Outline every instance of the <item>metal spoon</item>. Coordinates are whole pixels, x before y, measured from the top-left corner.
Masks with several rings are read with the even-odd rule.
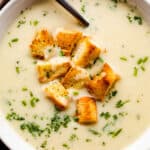
[[[9,0],[0,0],[0,8],[1,10],[4,6]]]
[[[89,25],[89,22],[84,18],[83,17],[80,13],[75,10],[69,3],[64,0],[55,0],[62,6],[70,13],[78,20],[79,20],[80,23],[86,27],[90,26]]]

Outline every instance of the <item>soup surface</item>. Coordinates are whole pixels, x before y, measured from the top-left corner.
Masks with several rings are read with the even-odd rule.
[[[23,138],[37,149],[58,150],[77,150],[81,149],[92,150],[120,150],[137,140],[148,127],[149,129],[150,121],[149,117],[150,111],[150,91],[150,84],[148,84],[150,73],[150,64],[149,60],[150,54],[150,28],[135,8],[128,5],[126,1],[118,2],[111,0],[68,0],[79,12],[89,20],[90,24],[88,28],[81,27],[73,17],[69,14],[53,0],[43,0],[35,2],[32,7],[22,11],[18,17],[11,26],[1,42],[0,47],[0,66],[1,70],[0,85],[0,110],[6,117],[8,121]],[[43,28],[53,32],[60,28],[82,31],[84,34],[89,35],[98,46],[102,49],[107,51],[101,55],[104,61],[108,62],[117,73],[121,76],[121,80],[117,83],[115,87],[106,98],[106,102],[102,103],[98,101],[98,123],[94,125],[81,125],[74,121],[73,116],[75,112],[75,103],[73,102],[68,110],[60,112],[53,105],[44,95],[42,90],[43,85],[38,82],[36,69],[35,69],[37,61],[31,57],[29,46],[30,45],[35,33]],[[71,89],[70,94],[75,100],[84,95],[90,95],[84,90]],[[88,68],[89,73],[94,71],[90,68]]]

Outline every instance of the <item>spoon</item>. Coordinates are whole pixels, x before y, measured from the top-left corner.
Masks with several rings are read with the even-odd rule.
[[[83,26],[88,27],[89,26],[89,22],[84,18],[83,17],[80,13],[75,10],[69,3],[64,0],[56,0],[57,2],[69,12],[78,20],[79,20],[79,21]]]
[[[0,8],[1,10],[4,6],[9,0],[0,0]]]

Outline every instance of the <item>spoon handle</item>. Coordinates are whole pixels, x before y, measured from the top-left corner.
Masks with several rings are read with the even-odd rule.
[[[2,9],[9,0],[0,0],[0,11]]]
[[[68,11],[76,18],[80,21],[80,23],[87,27],[89,26],[89,22],[84,18],[82,18],[84,17],[80,15],[80,13],[75,10],[69,3],[64,0],[55,0]]]

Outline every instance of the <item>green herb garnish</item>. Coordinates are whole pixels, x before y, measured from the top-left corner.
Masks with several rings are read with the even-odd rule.
[[[47,141],[45,141],[39,146],[42,148],[46,148],[47,144]]]
[[[43,11],[43,14],[41,15],[46,16],[48,15],[48,11]]]
[[[118,92],[117,90],[115,90],[111,91],[108,95],[108,98],[109,100],[116,96]]]
[[[93,140],[88,138],[84,140],[87,142],[91,142]]]
[[[73,94],[74,96],[78,96],[79,94],[79,92],[78,91],[74,91]]]
[[[99,115],[102,117],[106,120],[108,120],[111,116],[112,115],[108,112],[103,112]]]
[[[30,21],[30,25],[36,26],[40,23],[39,22],[38,20],[32,20],[34,21]]]
[[[121,59],[119,60],[125,61],[129,60],[125,57],[123,56],[119,58]]]
[[[98,136],[99,138],[101,135],[101,133],[93,129],[89,129],[88,131],[94,135]]]
[[[17,24],[17,28],[19,28],[26,23],[26,20],[19,20]]]
[[[29,90],[28,89],[27,87],[22,87],[22,91],[24,92]]]
[[[34,20],[33,23],[34,26],[36,26],[40,23],[39,22],[38,20]]]
[[[109,136],[110,135],[114,138],[119,135],[122,131],[124,129],[121,128],[119,129],[118,130],[109,132]]]
[[[77,135],[76,134],[72,134],[69,139],[69,141],[73,142],[74,141],[78,140],[79,139]]]
[[[136,67],[134,67],[133,71],[133,75],[136,77],[138,74],[138,68]]]
[[[36,136],[40,136],[44,131],[45,130],[41,129],[41,127],[37,124],[33,122],[26,122],[28,123],[24,123],[20,125],[20,129],[23,130],[27,130],[31,135],[35,137]]]
[[[69,145],[65,143],[61,145],[63,146],[63,147],[67,149],[70,149]]]
[[[129,100],[124,101],[120,100],[116,103],[115,107],[116,105],[116,108],[120,108],[124,106],[126,104],[130,102]]]
[[[85,13],[86,9],[85,11],[85,6],[84,2],[81,6],[81,12],[84,13]]]
[[[149,58],[150,57],[146,56],[143,58],[139,58],[137,62],[138,65],[143,64],[147,62]]]
[[[13,43],[18,42],[20,40],[17,38],[15,38],[10,41]]]
[[[21,67],[17,66],[16,66],[15,70],[16,68],[16,73],[19,74],[20,74],[20,68]]]
[[[119,117],[115,114],[112,116],[114,120],[117,120],[118,118]]]
[[[139,16],[134,16],[134,20],[138,22],[139,25],[142,25],[143,23],[143,21],[141,17]]]
[[[64,52],[61,50],[60,49],[59,56],[65,56]]]
[[[55,132],[57,132],[61,127],[62,126],[65,128],[67,128],[68,124],[71,120],[69,116],[67,115],[66,115],[62,117],[60,117],[57,113],[54,115],[55,116],[51,118],[51,124],[50,122],[51,129]]]
[[[127,16],[128,21],[131,23],[133,22],[133,19],[129,13]]]
[[[21,121],[25,120],[25,118],[20,116],[20,115],[15,112],[10,112],[12,113],[8,113],[6,117],[7,120],[12,121],[12,120]]]
[[[32,97],[30,100],[30,104],[33,108],[34,107],[37,105],[35,104],[39,102],[39,98],[35,97]]]
[[[27,104],[26,100],[22,100],[21,102],[23,106],[27,106]]]

